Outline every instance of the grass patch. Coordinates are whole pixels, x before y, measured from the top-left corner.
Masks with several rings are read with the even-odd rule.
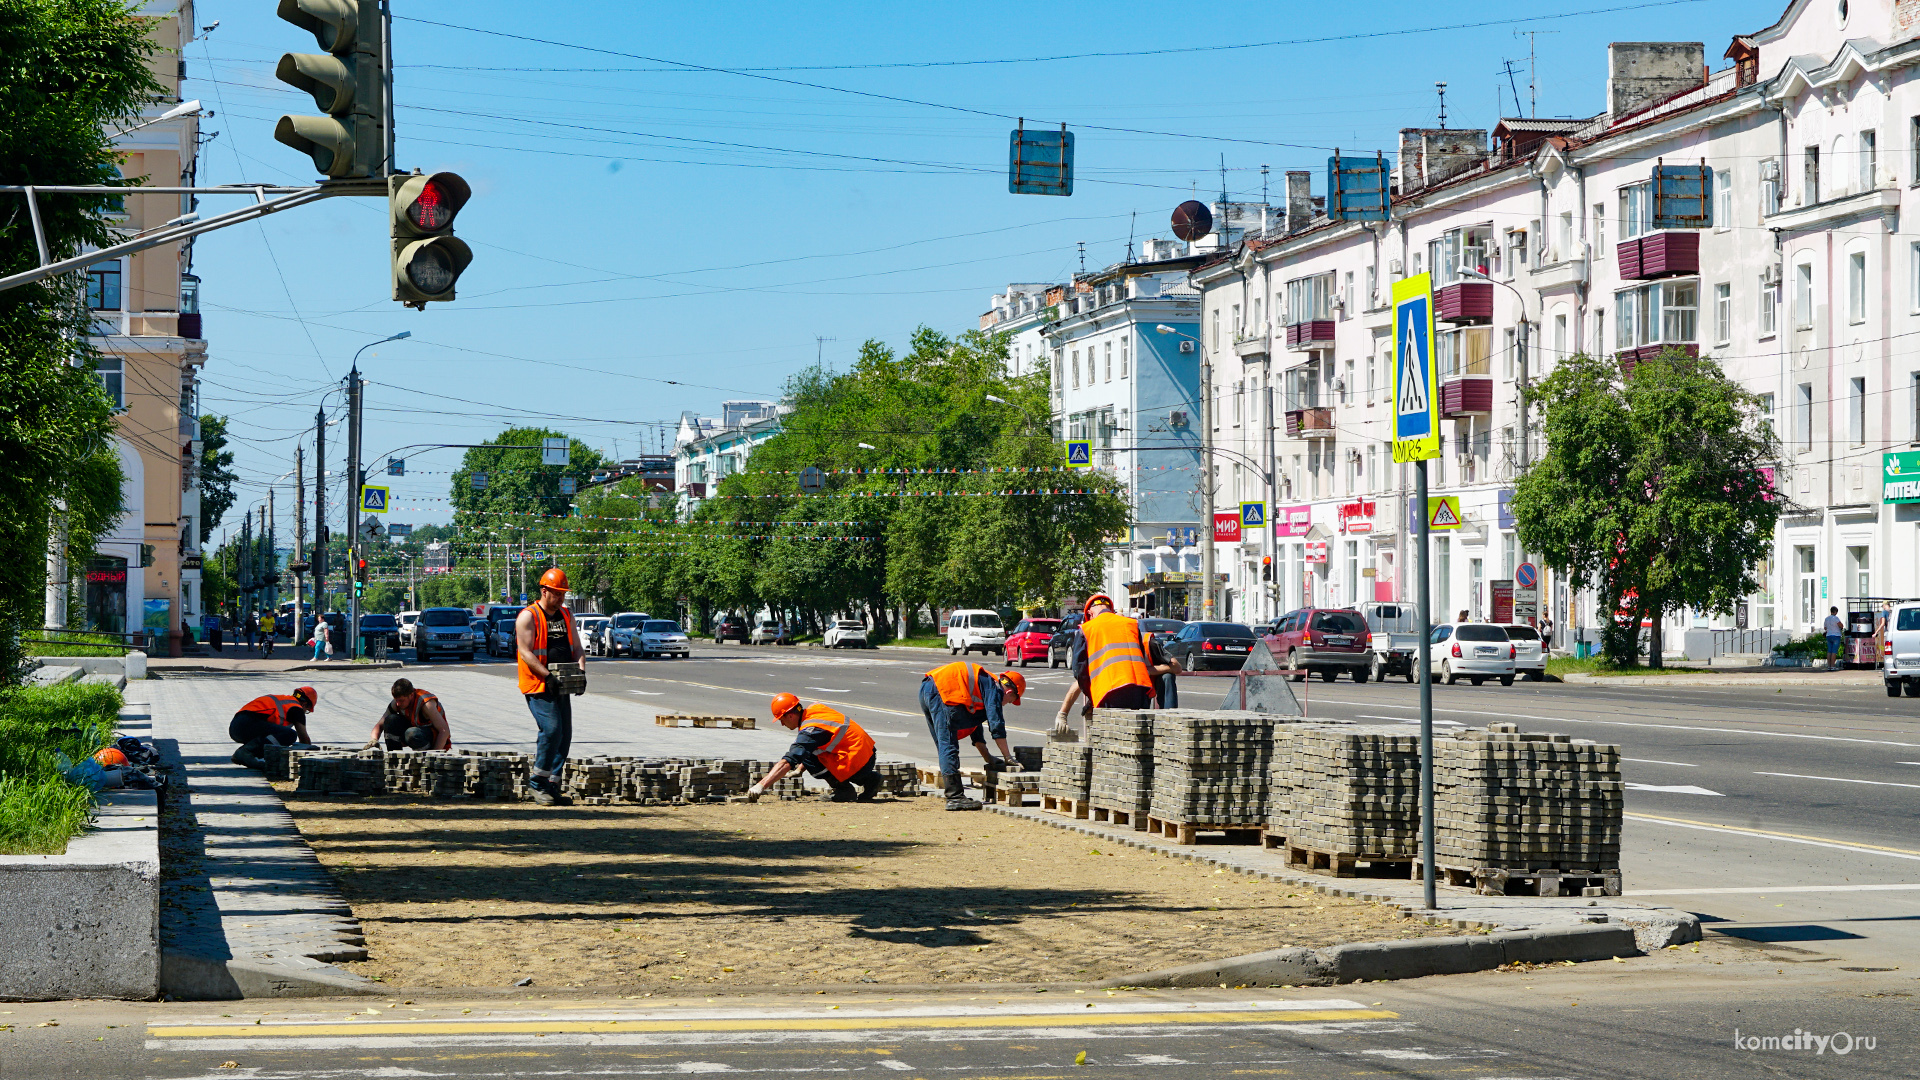
[[[79,632],[43,631],[41,636],[21,639],[24,650],[28,656],[122,656],[131,649],[120,638],[108,635]]]
[[[64,851],[67,841],[87,828],[93,803],[92,792],[61,777],[57,760],[62,753],[71,761],[79,761],[109,743],[124,699],[111,686],[67,684],[62,686],[18,688],[0,692],[0,854],[56,854]]]
[[[947,642],[945,636],[918,636],[902,638],[885,643],[896,646],[940,649],[947,648]]]
[[[1705,666],[1670,664],[1666,667],[1657,669],[1645,666],[1625,667],[1614,666],[1602,658],[1597,657],[1582,659],[1567,657],[1552,657],[1547,660],[1546,671],[1550,676],[1561,677],[1573,673],[1591,674],[1602,677],[1658,676],[1685,673],[1695,673],[1716,670]]]

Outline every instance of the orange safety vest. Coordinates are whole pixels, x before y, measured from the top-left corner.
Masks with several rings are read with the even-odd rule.
[[[1149,652],[1144,635],[1135,619],[1108,612],[1087,621],[1080,628],[1085,639],[1090,697],[1097,704],[1116,688],[1139,686],[1151,691],[1154,687],[1153,675],[1148,663]]]
[[[805,707],[801,730],[811,727],[830,732],[832,736],[825,745],[814,751],[816,758],[835,780],[845,781],[872,759],[875,747],[872,737],[857,724],[829,706],[817,704]]]
[[[518,683],[520,692],[524,695],[542,694],[546,688],[544,680],[534,675],[516,646],[516,661],[518,668]],[[534,650],[544,658],[547,642],[547,616],[537,602],[522,610],[534,612]],[[569,642],[577,652],[578,648],[577,631],[570,610],[563,607],[561,611]]]
[[[428,703],[439,704],[439,699],[433,693],[417,688],[406,698],[395,702],[399,715],[411,726],[423,726],[435,730],[433,721],[425,715],[425,707]],[[449,722],[448,746],[451,747]],[[444,706],[442,706],[441,718],[445,718]]]
[[[299,699],[290,695],[266,695],[255,699],[242,707],[239,711],[260,713],[269,717],[276,723],[285,726],[292,726],[287,714],[290,709],[300,709],[304,713],[305,707]]]
[[[979,692],[979,682],[985,671],[981,665],[965,662],[953,662],[927,672],[925,677],[932,679],[942,701],[951,706],[961,706],[971,713],[984,710],[984,701]]]

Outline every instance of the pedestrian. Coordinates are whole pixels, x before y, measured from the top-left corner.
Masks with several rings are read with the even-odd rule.
[[[515,628],[519,687],[538,728],[535,756],[529,784],[539,805],[567,805],[570,801],[560,793],[558,778],[569,753],[572,733],[571,696],[551,686],[550,667],[557,663],[580,663],[584,657],[573,616],[564,604],[570,584],[563,570],[553,566],[539,580],[539,599],[517,614]]]
[[[383,744],[385,749],[395,751],[405,748],[422,751],[441,751],[451,749],[450,726],[443,706],[435,694],[416,688],[406,677],[393,682],[390,691],[392,700],[374,726],[369,741],[362,749],[370,749]]]
[[[244,615],[243,630],[247,647],[250,650],[254,648],[255,637],[257,632],[257,623],[254,613],[248,612]]]
[[[1469,621],[1469,611],[1466,609],[1460,609],[1456,621],[1458,623],[1465,623]]]
[[[1155,673],[1151,635],[1141,630],[1137,620],[1117,614],[1112,598],[1101,592],[1088,597],[1083,607],[1084,621],[1070,642],[1070,665],[1075,680],[1056,718],[1054,737],[1070,737],[1072,730],[1068,717],[1075,702],[1084,696],[1083,716],[1090,716],[1093,708],[1146,709],[1154,699]]]
[[[1827,648],[1828,670],[1837,670],[1845,631],[1845,627],[1838,615],[1838,608],[1830,606],[1830,612],[1824,621],[1823,627]]]
[[[1550,616],[1543,619],[1539,630],[1542,642],[1543,655],[1551,651],[1554,632],[1554,623]]]
[[[307,717],[317,706],[317,690],[310,686],[301,686],[290,695],[265,695],[248,702],[231,718],[229,730],[230,738],[240,745],[231,757],[232,763],[257,770],[265,770],[264,748],[269,742],[283,746],[308,744]]]
[[[949,811],[981,810],[983,804],[966,796],[959,760],[959,739],[969,738],[989,767],[1018,768],[1007,742],[1003,704],[1019,705],[1027,682],[1020,672],[991,673],[984,665],[955,661],[924,673],[919,700],[937,751]],[[988,752],[982,726],[996,741],[1002,756],[996,761]]]
[[[271,658],[275,642],[275,620],[272,612],[264,612],[261,617],[259,625],[262,638],[263,658]]]
[[[209,643],[216,652],[223,652],[223,632],[224,616],[216,615],[210,619],[209,632]]]
[[[311,658],[312,662],[323,662],[331,651],[331,647],[328,638],[328,626],[322,621],[315,628],[308,644],[312,647],[313,653]]]
[[[755,801],[796,766],[806,769],[809,775],[825,780],[833,790],[832,802],[872,802],[883,783],[876,767],[876,746],[871,736],[855,722],[825,704],[803,706],[796,694],[783,691],[771,700],[771,712],[782,726],[799,733],[791,747],[761,781],[748,788],[748,800]]]

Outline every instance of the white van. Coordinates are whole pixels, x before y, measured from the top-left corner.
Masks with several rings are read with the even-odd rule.
[[[998,613],[982,609],[961,609],[950,614],[947,632],[947,642],[951,655],[968,654],[976,650],[986,654],[1004,653],[1006,632]]]
[[[1887,696],[1898,697],[1903,689],[1909,697],[1920,697],[1920,604],[1900,604],[1886,614],[1887,621],[1883,649],[1883,674]]]

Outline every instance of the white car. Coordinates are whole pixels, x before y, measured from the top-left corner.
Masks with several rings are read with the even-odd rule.
[[[690,656],[690,645],[688,636],[677,622],[669,620],[658,620],[648,619],[642,623],[637,633],[630,633],[629,652],[636,652],[642,659],[657,656],[677,656],[683,658]]]
[[[1514,670],[1528,681],[1543,681],[1545,676],[1546,659],[1540,635],[1534,627],[1523,624],[1504,624],[1502,627],[1515,647]]]
[[[403,611],[397,616],[399,627],[399,636],[402,647],[416,647],[417,643],[415,628],[421,613],[417,611]]]
[[[611,618],[603,615],[581,615],[575,619],[583,647],[589,655],[605,655],[603,633],[611,623]]]
[[[998,613],[982,609],[962,609],[952,613],[949,619],[946,636],[950,654],[969,654],[976,650],[986,654],[1004,654],[1006,632]]]
[[[778,622],[770,620],[764,620],[756,624],[750,634],[749,643],[755,645],[767,645],[778,644],[785,635],[784,629]]]
[[[1478,687],[1488,678],[1498,678],[1504,687],[1514,682],[1516,648],[1501,625],[1487,623],[1450,623],[1433,627],[1430,654],[1430,674],[1450,685],[1465,677]]]
[[[854,620],[836,620],[832,626],[828,628],[823,638],[823,645],[828,648],[839,648],[846,647],[867,648],[867,632],[864,623]]]
[[[1898,696],[1904,691],[1908,697],[1920,697],[1920,605],[1902,604],[1885,613],[1885,625],[1882,655],[1884,685],[1889,698]]]
[[[636,655],[642,626],[651,617],[645,612],[624,612],[613,615],[610,626],[602,633],[605,639],[605,655],[612,657],[623,654]]]

